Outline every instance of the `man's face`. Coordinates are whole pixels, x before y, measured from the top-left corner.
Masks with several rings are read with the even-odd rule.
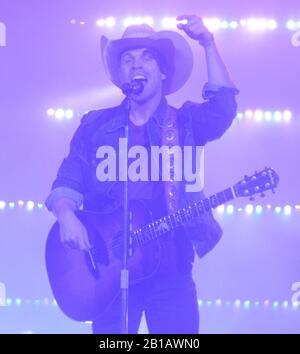
[[[142,93],[138,95],[133,95],[132,99],[136,101],[143,102],[148,100],[159,93],[162,94],[162,90],[163,80],[167,77],[161,71],[157,62],[153,54],[149,49],[145,48],[136,49],[127,51],[121,54],[120,63],[120,78],[122,83],[130,83],[133,79],[138,78],[144,78],[144,89]]]

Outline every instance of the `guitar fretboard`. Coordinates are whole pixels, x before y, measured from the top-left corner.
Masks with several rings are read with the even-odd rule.
[[[188,224],[189,222],[202,215],[221,205],[234,199],[235,197],[232,187],[213,195],[200,201],[180,209],[174,213],[163,217],[132,232],[131,235],[132,241],[140,246],[148,242],[158,238],[163,235],[181,226]]]

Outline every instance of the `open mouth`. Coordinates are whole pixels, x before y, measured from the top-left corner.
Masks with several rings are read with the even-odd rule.
[[[132,81],[142,81],[144,85],[148,80],[144,75],[136,75],[132,77]]]

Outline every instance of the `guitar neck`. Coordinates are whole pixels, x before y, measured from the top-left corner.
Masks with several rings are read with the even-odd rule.
[[[210,211],[215,208],[228,202],[234,199],[236,196],[233,188],[229,188],[220,192],[188,206],[180,209],[174,213],[163,217],[136,230],[131,233],[132,238],[134,243],[141,245],[158,238],[175,229],[181,226],[184,226],[198,217]]]

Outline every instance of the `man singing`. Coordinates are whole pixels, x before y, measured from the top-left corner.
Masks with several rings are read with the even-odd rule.
[[[194,149],[221,137],[230,126],[236,114],[235,87],[217,49],[213,36],[204,25],[202,19],[195,15],[177,16],[179,29],[199,44],[205,52],[208,78],[202,93],[205,103],[185,102],[178,110],[168,105],[166,96],[178,91],[189,79],[193,66],[193,56],[190,46],[183,36],[174,31],[155,31],[146,24],[128,26],[121,39],[112,40],[102,37],[102,57],[111,81],[128,95],[119,106],[90,112],[85,115],[71,142],[69,155],[63,160],[46,202],[47,207],[57,218],[60,228],[60,240],[67,247],[87,253],[92,246],[85,226],[74,213],[80,208],[106,214],[112,213],[123,206],[123,181],[102,180],[99,168],[100,163],[99,146],[110,146],[119,154],[118,146],[120,138],[124,138],[125,128],[128,123],[128,149],[135,146],[142,146],[150,152],[151,148],[165,146],[169,148],[190,146]],[[210,251],[221,238],[222,230],[211,214],[207,213],[193,222],[177,227],[159,240],[159,263],[154,273],[137,283],[129,283],[129,333],[137,333],[143,312],[150,333],[199,333],[199,316],[196,289],[191,275],[195,251],[201,258]],[[170,157],[170,180],[163,180],[159,171],[160,180],[151,180],[150,167],[148,179],[128,180],[128,201],[138,201],[146,207],[153,220],[173,213],[178,209],[200,201],[203,197],[203,191],[190,191],[187,187],[190,181],[174,179],[174,159]],[[93,333],[120,333],[121,301],[119,295],[112,299],[106,310],[93,319]],[[128,162],[135,160],[129,156]],[[149,158],[149,164],[154,162]],[[194,168],[197,163],[193,161]]]

